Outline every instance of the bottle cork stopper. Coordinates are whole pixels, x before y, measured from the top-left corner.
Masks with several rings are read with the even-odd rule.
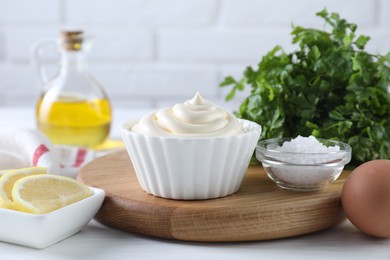
[[[61,32],[62,44],[62,48],[66,50],[74,51],[78,51],[81,49],[83,41],[83,32],[81,31],[63,31]]]

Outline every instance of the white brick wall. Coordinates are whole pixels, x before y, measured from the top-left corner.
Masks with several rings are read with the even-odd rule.
[[[256,65],[262,56],[277,44],[281,45],[287,50],[291,50],[291,24],[323,28],[323,22],[314,14],[325,7],[358,24],[360,33],[370,35],[372,39],[368,46],[368,51],[384,53],[390,50],[390,0],[384,0],[196,0],[33,0],[0,0],[0,106],[20,105],[34,107],[38,93],[38,88],[33,71],[29,63],[29,49],[33,42],[42,38],[56,38],[61,28],[75,28],[84,30],[93,37],[93,47],[89,55],[91,71],[106,89],[114,106],[132,108],[136,107],[149,108],[168,106],[189,98],[198,90],[207,98],[230,109],[236,109],[244,97],[248,95],[250,89],[238,94],[238,99],[224,104],[224,97],[229,90],[217,87],[226,75],[233,75],[239,77],[247,65]],[[53,60],[55,55],[47,54]]]
[[[377,3],[375,0],[370,1],[358,0],[318,0],[314,1],[306,0],[278,0],[274,1],[264,0],[225,0],[221,14],[221,19],[224,24],[231,26],[245,26],[256,27],[273,26],[288,27],[292,22],[297,25],[312,26],[320,26],[324,24],[314,14],[325,7],[330,11],[337,11],[344,17],[362,26],[370,26],[375,25],[376,18],[375,18]]]
[[[208,26],[213,22],[216,11],[217,0],[188,0],[184,1],[180,0],[132,0],[128,1],[124,0],[67,0],[65,4],[66,18],[66,22],[72,23],[100,25],[124,25],[147,28],[149,27],[172,26],[200,26],[198,25]]]

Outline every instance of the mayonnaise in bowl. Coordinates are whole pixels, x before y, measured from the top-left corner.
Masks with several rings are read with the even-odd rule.
[[[203,98],[198,92],[192,99],[176,105],[172,107],[154,111],[146,115],[139,120],[131,120],[124,123],[121,128],[122,138],[124,142],[140,186],[146,192],[155,196],[172,199],[189,200],[209,199],[227,196],[235,192],[239,189],[254,150],[261,133],[261,126],[251,121],[236,118],[228,112]]]
[[[197,92],[193,98],[182,103],[177,104],[170,108],[166,108],[159,110],[153,111],[142,117],[136,125],[132,127],[132,131],[138,133],[150,136],[173,137],[185,137],[189,138],[204,137],[223,137],[235,135],[241,133],[241,125],[236,117],[222,108],[205,99]]]

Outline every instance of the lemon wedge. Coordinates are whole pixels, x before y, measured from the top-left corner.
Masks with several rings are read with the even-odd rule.
[[[0,182],[0,197],[2,200],[3,207],[12,209],[13,207],[12,188],[13,190],[14,183],[18,180],[27,176],[47,174],[47,168],[43,167],[31,167],[27,168],[23,168],[14,170],[10,170],[5,172],[1,175]]]
[[[32,176],[24,177],[15,182],[12,193],[15,209],[24,212],[35,214],[43,214],[48,213],[79,201],[90,196],[90,190],[88,186],[72,178],[63,176],[53,175],[34,175]]]

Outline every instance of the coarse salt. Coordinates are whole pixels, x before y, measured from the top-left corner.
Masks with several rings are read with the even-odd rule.
[[[290,163],[297,164],[315,164],[328,162],[336,159],[341,157],[339,152],[341,147],[337,146],[326,146],[317,140],[314,136],[305,137],[299,136],[289,141],[284,142],[281,147],[277,145],[272,146],[268,145],[267,148],[268,149],[281,152],[277,156],[279,160]],[[297,155],[297,153],[302,154],[306,155]]]
[[[308,189],[316,187],[317,185],[322,186],[324,183],[333,181],[342,170],[343,166],[339,165],[332,167],[323,166],[322,164],[340,160],[345,154],[340,152],[340,146],[326,146],[320,142],[313,136],[305,137],[299,136],[289,141],[285,142],[280,146],[276,145],[267,147],[267,148],[281,153],[274,156],[283,164],[271,166],[271,170],[273,174],[273,178],[282,183],[302,189]]]
[[[299,135],[299,136],[295,138],[290,141],[285,142],[280,146],[275,147],[275,151],[276,150],[284,152],[307,153],[323,153],[336,152],[340,151],[340,150],[339,146],[326,146],[317,140],[314,136],[304,137],[303,137]]]

